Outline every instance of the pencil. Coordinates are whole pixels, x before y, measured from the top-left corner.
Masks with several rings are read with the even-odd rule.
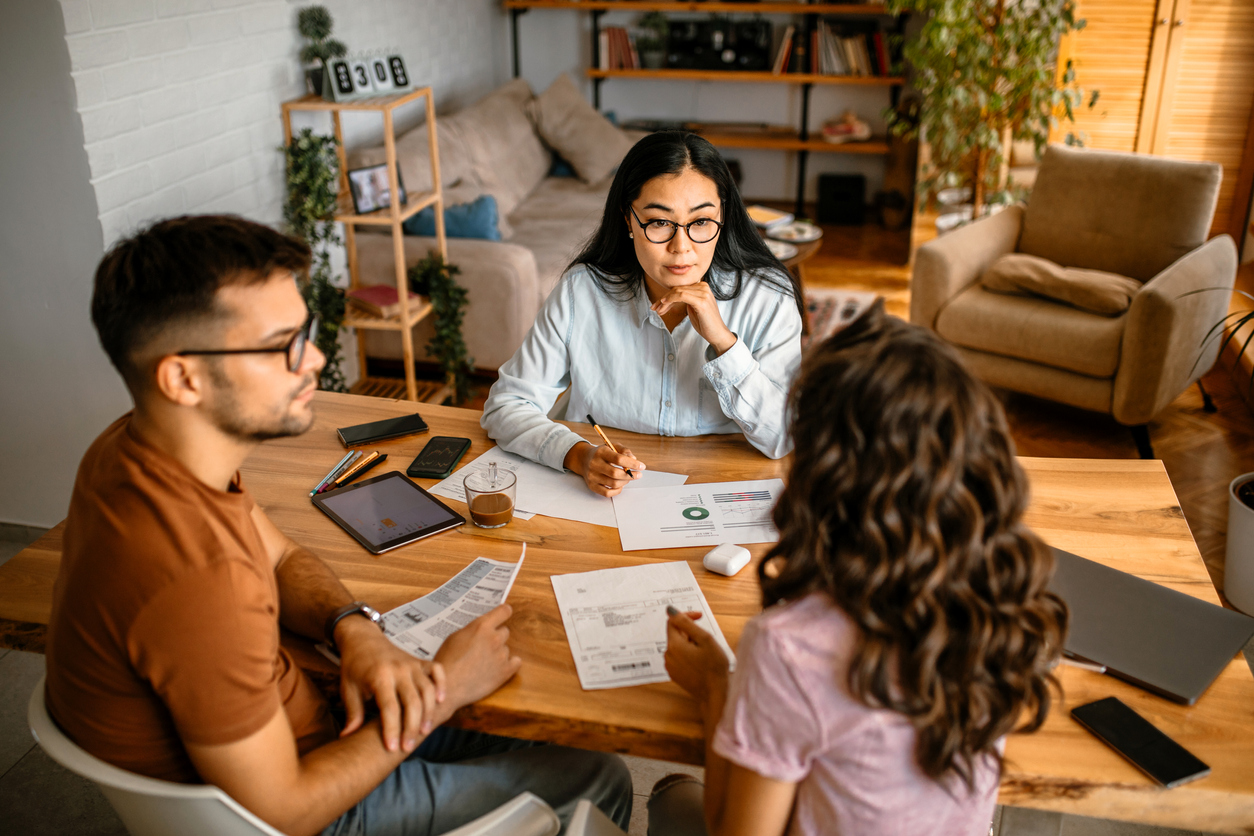
[[[615,446],[610,440],[597,423],[590,413],[585,417],[595,430],[615,454],[619,452]],[[624,468],[625,472],[630,476],[634,477],[634,473],[629,469]]]
[[[336,488],[344,487],[364,474],[383,462],[388,458],[388,454],[384,453],[373,459],[365,463],[360,467],[347,474],[336,483]]]
[[[334,477],[353,457],[353,451],[345,454],[343,458],[318,482],[314,489],[309,492],[310,497],[317,494],[327,483],[331,481]]]
[[[338,488],[379,458],[380,454],[376,451],[372,451],[371,453],[364,455],[360,458],[351,466],[338,476],[330,481],[321,491],[324,492]]]

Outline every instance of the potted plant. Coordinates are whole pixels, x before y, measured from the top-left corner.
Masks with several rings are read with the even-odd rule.
[[[657,10],[643,15],[637,23],[640,31],[636,38],[636,44],[640,57],[642,66],[647,69],[660,69],[665,66],[669,23],[665,15]]]
[[[446,378],[453,388],[453,405],[462,404],[469,396],[469,377],[474,361],[468,355],[462,332],[462,327],[468,292],[456,282],[455,277],[461,270],[456,266],[445,263],[439,254],[433,251],[427,257],[409,269],[408,276],[411,291],[429,297],[435,316],[435,334],[425,349],[439,361]]]
[[[306,127],[296,135],[285,149],[287,193],[284,209],[284,218],[291,234],[301,238],[311,247],[313,257],[308,278],[302,289],[308,308],[320,318],[320,326],[316,344],[327,359],[320,378],[320,387],[326,391],[347,392],[339,343],[339,332],[344,317],[346,301],[344,291],[334,284],[330,262],[331,248],[340,244],[333,219],[338,197],[338,170],[337,141],[335,137],[316,134]]]
[[[300,59],[306,67],[307,86],[310,91],[321,97],[325,66],[330,59],[344,56],[347,50],[343,43],[330,37],[333,25],[333,19],[326,7],[319,5],[302,8],[298,13],[298,31],[308,42],[301,50]]]
[[[885,114],[893,134],[919,138],[928,145],[931,160],[917,188],[924,201],[942,189],[966,186],[972,187],[972,217],[980,218],[989,205],[1006,204],[1017,198],[1002,180],[1002,164],[1014,140],[1032,140],[1039,155],[1060,117],[1071,120],[1084,95],[1076,83],[1070,61],[1059,81],[1055,64],[1060,36],[1083,28],[1086,21],[1076,19],[1074,1],[1031,3],[984,0],[956,3],[951,0],[887,0],[889,13],[917,13],[922,19],[921,27],[904,42],[904,56],[913,70],[913,82],[923,99],[919,122],[901,119],[892,110]],[[1068,135],[1068,144],[1078,144],[1080,138]],[[1094,91],[1088,106],[1097,102]]]

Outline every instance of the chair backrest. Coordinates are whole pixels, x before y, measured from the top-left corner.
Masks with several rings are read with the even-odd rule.
[[[36,740],[47,755],[63,767],[97,784],[114,808],[132,836],[165,836],[176,833],[186,836],[283,836],[279,832],[241,806],[219,788],[207,785],[186,785],[140,776],[109,764],[84,751],[66,736],[47,712],[45,701],[45,679],[41,678],[28,704],[28,723]]]
[[[1222,177],[1222,167],[1213,163],[1181,161],[1146,155],[1078,149],[1052,144],[1044,154],[1025,212],[1018,251],[1045,258],[1068,267],[1103,270],[1145,281],[1207,240]]]

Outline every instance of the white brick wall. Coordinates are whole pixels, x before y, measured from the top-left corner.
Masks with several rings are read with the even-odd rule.
[[[283,189],[279,103],[304,91],[303,73],[297,58],[301,40],[295,30],[296,11],[305,4],[284,0],[61,0],[79,111],[106,244],[155,219],[185,212],[234,212],[269,223],[280,221]],[[480,97],[506,78],[504,17],[496,0],[332,0],[326,3],[336,20],[335,35],[355,51],[394,48],[406,57],[415,83],[434,85],[438,106],[461,105]],[[379,122],[360,117],[345,126],[350,142],[376,141],[382,130]],[[417,109],[399,120],[402,127],[417,121]]]

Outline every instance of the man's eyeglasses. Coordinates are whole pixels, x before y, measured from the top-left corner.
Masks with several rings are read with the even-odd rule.
[[[275,353],[282,353],[286,355],[287,367],[290,372],[294,373],[298,371],[302,364],[307,345],[316,340],[319,324],[319,317],[311,313],[302,328],[283,346],[268,348],[201,350],[187,350],[176,352],[176,356],[219,355]]]
[[[699,218],[687,224],[683,224],[663,219],[654,219],[647,222],[642,222],[632,206],[628,205],[631,213],[643,231],[646,239],[652,243],[661,244],[669,242],[676,234],[680,226],[684,229],[691,242],[698,244],[709,243],[720,233],[722,223],[708,218]]]

